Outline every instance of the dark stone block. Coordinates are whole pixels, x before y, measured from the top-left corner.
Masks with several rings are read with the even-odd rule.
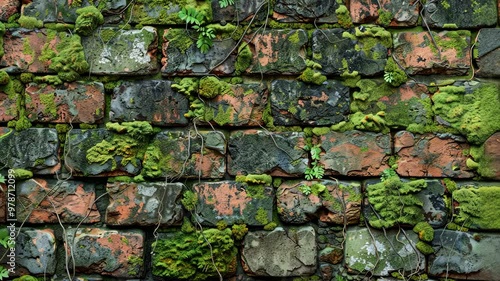
[[[496,0],[474,0],[452,1],[440,1],[432,0],[425,3],[423,12],[425,21],[429,27],[446,28],[475,28],[487,26],[495,26],[498,20],[496,10],[497,3]]]

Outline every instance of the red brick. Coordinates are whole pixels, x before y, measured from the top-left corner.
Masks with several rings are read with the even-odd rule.
[[[392,14],[392,18],[389,24],[384,23],[384,25],[395,26],[416,26],[419,15],[419,6],[411,2],[413,1],[397,0],[350,0],[350,13],[354,23],[373,23],[382,24],[380,20],[380,11]]]
[[[104,88],[101,83],[86,83],[76,82],[74,83],[66,83],[57,87],[50,85],[43,84],[39,85],[33,83],[28,85],[26,89],[26,111],[30,120],[40,122],[65,123],[87,123],[91,124],[103,121],[105,109]],[[51,103],[54,107],[50,109]]]
[[[440,136],[432,134],[422,134],[424,135],[415,134],[405,131],[401,131],[396,134],[394,148],[398,158],[397,164],[398,166],[396,171],[399,175],[411,177],[441,177],[470,178],[475,175],[467,168],[466,163],[467,158],[464,154],[464,151],[468,151],[469,145],[462,140],[449,135]]]
[[[21,0],[0,0],[0,21],[6,22],[9,18],[9,17],[18,12],[18,8],[19,8],[21,4]]]

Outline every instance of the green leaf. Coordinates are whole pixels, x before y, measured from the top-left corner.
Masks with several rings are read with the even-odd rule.
[[[0,267],[0,280],[4,280],[2,279],[7,278],[9,277],[8,271],[5,267],[1,266]]]
[[[0,183],[5,183],[5,178],[1,173],[0,176]]]
[[[234,0],[219,0],[219,4],[221,8],[225,8],[230,5],[234,5]]]

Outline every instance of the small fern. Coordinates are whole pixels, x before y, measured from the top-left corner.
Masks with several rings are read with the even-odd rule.
[[[234,0],[219,0],[219,5],[221,8],[225,8],[230,5],[234,5]]]

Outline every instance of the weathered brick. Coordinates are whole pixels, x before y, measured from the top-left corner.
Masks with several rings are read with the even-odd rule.
[[[114,89],[114,93],[111,100],[110,116],[110,120],[115,122],[132,121],[148,121],[155,125],[185,125],[189,122],[183,115],[188,112],[189,103],[186,96],[172,90],[170,81],[158,80],[150,80],[148,81],[124,82],[119,86]]]
[[[56,253],[56,240],[52,229],[44,229],[22,228],[16,240],[16,261],[18,268],[15,269],[17,274],[15,275],[43,275],[47,274],[51,275],[55,273],[57,260]]]
[[[19,97],[17,94],[13,94],[9,95],[0,89],[0,122],[7,122],[16,119],[18,114],[17,111],[17,101]]]
[[[474,53],[479,68],[477,72],[476,71],[477,76],[486,77],[500,77],[500,40],[497,39],[500,38],[500,28],[484,28],[479,31],[477,38],[477,43],[475,49],[477,51],[477,55]]]
[[[494,134],[486,140],[482,146],[478,148],[478,154],[480,154],[478,159],[473,159],[478,162],[477,172],[483,177],[496,180],[500,180],[500,132]]]
[[[74,257],[74,265],[77,272],[86,273],[94,273],[107,276],[118,277],[138,278],[142,276],[144,271],[144,233],[139,230],[110,230],[103,228],[81,228],[79,229],[67,229],[68,235],[74,237],[72,243],[66,245],[67,254]]]
[[[272,115],[274,119],[274,125],[331,125],[346,120],[349,112],[350,99],[349,88],[345,87],[339,81],[330,80],[318,86],[305,84],[297,81],[279,80],[274,80],[271,85],[271,105]]]
[[[312,37],[312,44],[313,60],[322,66],[320,71],[324,74],[340,75],[346,73],[357,73],[364,76],[371,76],[379,74],[383,72],[387,59],[388,50],[392,45],[392,41],[391,34],[387,31],[380,27],[355,27],[357,28],[346,30],[338,28],[334,29],[318,30],[314,31]]]
[[[230,39],[219,41],[214,41],[212,46],[206,53],[202,53],[200,49],[197,48],[195,40],[191,39],[185,29],[166,29],[163,36],[163,45],[162,49],[163,53],[161,74],[166,76],[177,75],[181,76],[190,75],[203,75],[214,74],[219,76],[230,75],[235,71],[235,67],[236,55],[232,52],[236,45],[236,41]],[[187,41],[187,44],[179,44],[180,41]]]
[[[365,228],[354,227],[355,228],[349,228],[346,232],[345,253],[345,263],[348,270],[364,274],[368,272],[374,276],[390,276],[390,272],[397,271],[413,272],[425,269],[425,257],[414,247],[419,237],[414,233],[408,230],[404,234],[397,230],[388,230],[382,231]]]
[[[30,223],[38,223],[42,224],[49,223],[71,223],[75,224],[84,223],[95,223],[100,221],[100,215],[95,204],[96,194],[95,192],[96,184],[87,182],[69,180],[63,182],[53,179],[34,178],[29,180],[17,183],[17,212],[18,220]]]
[[[73,83],[66,83],[59,86],[55,86],[44,84],[38,84],[32,83],[27,86],[25,91],[26,111],[28,117],[30,121],[59,123],[88,123],[90,124],[103,122],[105,103],[104,92],[104,88],[102,84],[93,82],[89,83],[81,82],[75,82]]]
[[[218,1],[212,1],[212,12],[213,22],[236,22],[238,23],[242,21],[249,22],[255,17],[254,21],[264,20],[268,14],[267,6],[267,2],[264,0],[255,0],[251,1],[242,1],[235,5],[230,5],[222,9]]]
[[[61,41],[58,36],[49,39],[46,35],[46,30],[13,29],[9,29],[4,36],[3,46],[5,54],[1,57],[0,64],[1,67],[8,67],[11,72],[51,73],[55,72],[50,70],[49,71],[50,61],[41,59],[43,47],[47,44],[48,48],[55,50],[55,46]]]
[[[105,220],[107,225],[140,225],[144,226],[151,225],[157,225],[166,226],[179,224],[183,217],[182,208],[179,202],[182,192],[183,185],[179,183],[151,182],[137,183],[128,183],[117,182],[113,183],[108,183],[106,187],[110,197],[110,201],[106,211],[106,218]]]
[[[431,31],[431,33],[425,32],[401,32],[393,35],[394,47],[393,56],[400,66],[404,68],[407,73],[411,75],[418,74],[436,74],[465,75],[470,68],[470,31],[443,31],[438,33]]]
[[[244,271],[252,275],[276,277],[301,276],[311,275],[316,272],[317,260],[316,255],[317,251],[317,247],[315,238],[316,234],[314,228],[310,226],[297,228],[291,235],[292,230],[286,230],[279,226],[271,232],[265,231],[254,231],[247,234],[243,242],[243,248],[241,253],[243,266]]]
[[[93,74],[114,75],[147,75],[157,73],[159,69],[159,64],[156,57],[157,47],[157,32],[155,28],[147,26],[141,29],[125,30],[112,27],[104,27],[95,31],[94,36],[82,37],[82,44],[84,48],[86,60],[92,66],[89,71]]]
[[[68,133],[65,148],[65,163],[68,168],[76,174],[95,176],[136,175],[140,173],[144,144],[137,138],[126,133],[120,134],[102,128],[100,129],[91,129],[87,130],[73,129]]]
[[[30,169],[35,174],[54,174],[59,171],[61,165],[58,157],[59,143],[57,133],[55,129],[41,128],[32,128],[24,130],[20,132],[15,132],[11,129],[7,128],[2,128],[0,134],[3,138],[0,138],[0,146],[4,148],[5,153],[0,156],[0,164],[12,168]]]
[[[429,1],[424,5],[423,14],[425,23],[430,27],[445,28],[476,28],[486,26],[493,26],[497,24],[496,0],[478,0],[474,1]]]
[[[223,178],[225,171],[225,159],[226,149],[225,138],[222,132],[200,130],[196,131],[186,130],[166,130],[157,134],[153,139],[146,151],[143,164],[144,168],[144,175],[151,178],[176,178],[180,177],[191,178]]]
[[[145,1],[140,3],[140,5],[134,5],[131,9],[131,21],[134,23],[139,23],[143,25],[154,25],[177,24],[186,24],[179,16],[179,12],[185,7],[202,8],[197,6],[197,1],[192,0],[188,0],[183,2],[172,1],[160,2]]]
[[[419,15],[419,5],[409,1],[399,0],[395,1],[383,0],[378,1],[376,0],[352,0],[350,3],[350,14],[354,23],[376,23],[385,26],[415,26],[417,23]]]
[[[471,178],[475,174],[467,167],[466,162],[467,158],[464,154],[464,150],[468,151],[469,146],[462,137],[444,134],[415,134],[405,131],[400,131],[395,136],[395,141],[394,148],[398,158],[397,164],[398,166],[396,171],[399,175],[413,177],[442,177]]]
[[[361,207],[361,192],[360,183],[356,182],[341,182],[329,180],[321,180],[313,183],[306,181],[285,181],[278,187],[277,194],[277,209],[281,220],[288,223],[305,223],[317,217],[322,222],[337,224],[354,224],[359,222]]]
[[[21,0],[0,0],[0,21],[7,22],[9,18],[13,15],[18,12],[18,8],[19,8],[21,4]]]
[[[214,182],[198,183],[193,185],[193,189],[198,196],[197,215],[201,222],[215,225],[221,220],[230,225],[241,221],[248,225],[257,226],[262,226],[272,221],[273,205],[274,196],[272,187],[264,184],[256,184],[226,181]]]
[[[253,52],[253,64],[246,70],[248,73],[281,74],[290,74],[294,75],[299,74],[306,68],[305,53],[305,46],[308,41],[307,35],[305,31],[301,29],[295,30],[272,30],[256,34],[249,43]]]
[[[305,22],[328,23],[337,23],[337,17],[335,11],[339,5],[336,1],[307,1],[285,0],[277,0],[273,8],[274,12],[272,17],[281,22]]]
[[[46,22],[58,22],[74,23],[77,18],[76,10],[80,8],[80,5],[75,5],[73,6],[65,0],[57,0],[52,2],[48,2],[43,0],[33,0],[23,5],[22,15],[35,18],[41,20],[45,23]],[[85,2],[86,6],[89,4]]]
[[[497,207],[500,202],[500,183],[496,182],[457,182],[457,189],[452,191],[453,207],[453,216],[455,224],[468,228],[478,230],[491,230],[496,231],[500,230],[500,211]]]
[[[255,130],[246,130],[244,131],[233,131],[231,134],[228,147],[229,152],[228,163],[228,173],[232,175],[243,174],[261,174],[266,173],[275,176],[288,176],[303,175],[305,169],[308,161],[306,151],[302,149],[305,145],[305,137],[303,133],[293,132],[274,133],[265,131]]]
[[[500,275],[500,269],[494,261],[497,259],[500,248],[500,235],[494,233],[478,232],[473,233],[467,232],[437,229],[435,233],[432,245],[437,252],[429,257],[428,272],[430,276],[452,278],[458,280],[497,280]]]
[[[332,175],[363,176],[379,176],[383,170],[389,168],[387,162],[391,149],[391,140],[390,135],[378,133],[357,131],[348,131],[341,133],[333,131],[320,137],[319,143],[322,150],[319,163],[325,170],[325,174]]]

